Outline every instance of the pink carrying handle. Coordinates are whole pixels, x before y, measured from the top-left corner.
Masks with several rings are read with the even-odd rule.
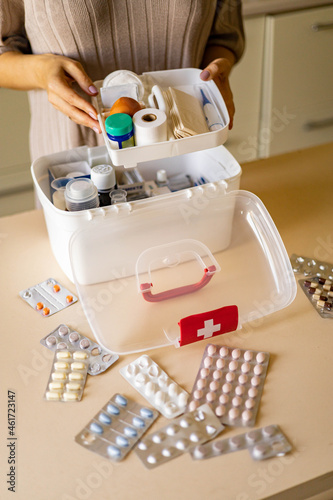
[[[209,283],[214,274],[217,268],[213,265],[204,269],[204,275],[199,282],[195,283],[191,285],[187,285],[173,289],[169,290],[153,295],[150,290],[153,285],[152,283],[144,283],[140,285],[140,289],[142,293],[144,299],[149,302],[158,302],[172,298],[178,297],[178,296],[195,292],[199,290]]]

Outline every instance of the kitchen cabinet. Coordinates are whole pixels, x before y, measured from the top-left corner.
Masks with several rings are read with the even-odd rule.
[[[245,51],[241,60],[232,71],[230,79],[230,83],[234,98],[236,110],[233,129],[229,132],[229,136],[225,145],[237,160],[240,163],[253,160],[258,158],[258,136],[261,98],[264,42],[265,16],[260,16],[247,19],[244,22],[244,27],[246,38],[246,44]]]
[[[262,94],[258,143],[258,157],[265,157],[325,143],[333,140],[333,60],[332,56],[333,40],[333,7],[323,7],[309,10],[266,17],[264,49]]]

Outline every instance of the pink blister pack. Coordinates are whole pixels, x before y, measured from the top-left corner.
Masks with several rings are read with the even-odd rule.
[[[209,344],[205,349],[198,373],[194,383],[187,408],[191,412],[204,403],[208,403],[220,419],[222,423],[234,426],[253,426],[256,419],[267,371],[270,356],[268,352],[262,352]]]
[[[191,450],[191,455],[194,460],[201,460],[216,457],[240,450],[247,449],[254,460],[262,460],[276,456],[282,456],[291,451],[292,447],[286,437],[277,425],[270,425],[265,427],[249,431],[249,432],[220,440],[218,440],[197,446]]]

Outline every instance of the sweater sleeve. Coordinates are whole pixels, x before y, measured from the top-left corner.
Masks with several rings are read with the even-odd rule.
[[[234,53],[237,62],[241,57],[244,51],[245,41],[242,14],[242,4],[241,0],[217,0],[217,6],[212,28],[207,45],[219,45],[228,49]]]
[[[23,53],[31,53],[30,44],[25,32],[24,19],[24,4],[23,0],[0,0],[0,55],[5,52],[12,51],[19,51]]]

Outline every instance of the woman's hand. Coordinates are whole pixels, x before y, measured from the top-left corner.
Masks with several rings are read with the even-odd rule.
[[[47,91],[49,102],[76,123],[82,125],[92,128],[97,133],[101,133],[100,125],[97,119],[97,114],[96,110],[92,105],[84,99],[71,87],[75,81],[85,93],[90,96],[96,95],[98,91],[80,63],[64,56],[49,54],[35,55],[35,75],[38,87]]]
[[[201,71],[200,77],[202,80],[207,81],[213,79],[219,89],[224,100],[230,117],[229,129],[232,129],[233,124],[233,120],[235,112],[235,107],[233,99],[233,95],[230,87],[229,80],[229,75],[232,69],[232,65],[229,59],[225,58],[217,58],[208,64],[202,72]]]

